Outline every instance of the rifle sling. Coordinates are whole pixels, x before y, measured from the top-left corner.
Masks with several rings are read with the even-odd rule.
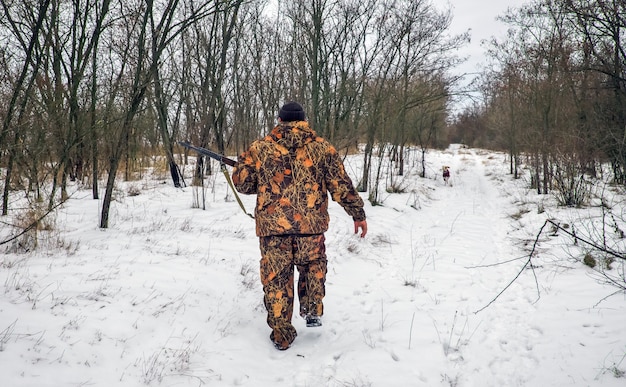
[[[245,207],[242,202],[233,184],[225,163],[221,162],[221,169],[230,187],[231,188],[238,203],[243,212],[251,218],[254,219],[254,216],[246,211]]]

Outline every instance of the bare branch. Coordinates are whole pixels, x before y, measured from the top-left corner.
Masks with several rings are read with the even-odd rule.
[[[541,235],[545,226],[551,221],[546,220],[539,231],[537,235],[531,251],[529,255],[527,260],[515,277],[511,280],[507,286],[503,289],[486,305],[478,310],[474,312],[476,314],[484,310],[494,303],[520,276],[527,267],[530,267],[533,271],[534,276],[537,289],[537,299],[535,302],[539,300],[540,294],[537,277],[532,264],[531,261],[537,247],[540,235]]]

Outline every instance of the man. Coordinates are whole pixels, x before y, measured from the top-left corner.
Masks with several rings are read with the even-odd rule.
[[[261,254],[260,271],[268,324],[272,330],[270,338],[278,350],[287,350],[298,334],[291,323],[294,297],[294,266],[298,269],[299,277],[297,291],[300,307],[299,311],[309,327],[321,326],[327,267],[324,232],[328,229],[329,220],[328,207],[328,191],[334,201],[338,202],[353,219],[355,233],[361,232],[363,238],[367,232],[367,224],[362,199],[355,190],[338,153],[330,143],[320,137],[309,127],[302,106],[295,102],[288,102],[280,108],[278,125],[265,138],[253,142],[247,151],[240,155],[233,171],[233,182],[240,193],[257,195],[255,212],[256,232],[259,238]]]

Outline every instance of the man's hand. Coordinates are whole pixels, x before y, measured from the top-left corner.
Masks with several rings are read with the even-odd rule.
[[[355,234],[358,233],[359,229],[363,230],[362,231],[360,235],[361,238],[365,237],[365,236],[367,233],[367,224],[366,220],[362,220],[364,221],[354,221],[354,229]]]

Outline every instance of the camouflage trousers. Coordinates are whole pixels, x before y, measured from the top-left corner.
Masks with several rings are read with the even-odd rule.
[[[294,265],[297,269],[299,274],[297,290],[299,302],[299,312],[302,317],[308,315],[321,316],[323,312],[323,305],[322,301],[325,294],[325,281],[327,270],[327,261],[325,251],[325,238],[323,234],[314,235],[291,235],[260,237],[261,258],[260,265],[260,274],[264,292],[264,302],[267,312],[267,323],[272,330],[270,337],[278,349],[285,349],[289,347],[297,335],[296,329],[291,323],[294,300]]]

